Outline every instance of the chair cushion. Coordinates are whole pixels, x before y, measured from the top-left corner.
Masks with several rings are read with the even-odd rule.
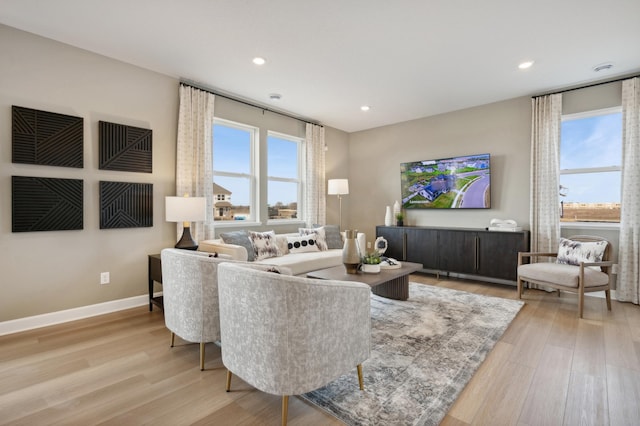
[[[532,280],[538,282],[545,282],[556,285],[573,288],[578,288],[580,267],[573,265],[554,263],[542,263],[537,263],[520,265],[517,270],[519,278],[525,281]],[[585,288],[605,285],[609,282],[609,278],[607,274],[598,270],[588,268],[584,268],[584,272]]]
[[[585,242],[561,238],[560,241],[557,259],[557,263],[573,265],[578,265],[582,262],[600,262],[603,258],[604,252],[607,246],[607,241]]]

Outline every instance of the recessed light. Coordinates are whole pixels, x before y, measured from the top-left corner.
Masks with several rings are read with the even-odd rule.
[[[534,61],[527,61],[520,63],[518,66],[519,69],[527,69],[531,67],[534,63]]]
[[[266,61],[264,58],[260,57],[256,57],[252,60],[254,64],[259,65],[263,65],[267,62]]]
[[[370,106],[366,105],[364,105],[359,108],[363,111],[368,111],[370,110]]]
[[[610,69],[613,68],[613,64],[611,63],[603,63],[593,67],[593,71],[596,72],[605,71]]]
[[[269,99],[273,101],[277,101],[281,100],[282,97],[283,96],[277,93],[272,93],[270,94],[269,95]]]

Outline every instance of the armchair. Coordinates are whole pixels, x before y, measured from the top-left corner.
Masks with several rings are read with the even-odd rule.
[[[312,279],[296,276],[290,276],[254,269],[239,263],[224,263],[218,269],[222,359],[227,371],[226,391],[230,391],[232,375],[238,376],[252,386],[264,392],[282,396],[282,425],[287,424],[288,396],[305,393],[323,386],[357,366],[360,390],[363,386],[361,363],[370,356],[370,287],[362,283]]]
[[[521,300],[524,289],[523,282],[533,283],[557,289],[559,294],[561,290],[578,293],[579,317],[583,319],[584,294],[590,292],[605,291],[607,307],[611,310],[610,288],[611,278],[611,269],[613,262],[609,261],[611,244],[603,238],[594,236],[578,235],[565,239],[561,239],[558,253],[540,252],[522,252],[518,253],[517,286],[518,296]],[[548,257],[557,259],[556,263],[547,262],[525,263],[525,259],[534,257]]]

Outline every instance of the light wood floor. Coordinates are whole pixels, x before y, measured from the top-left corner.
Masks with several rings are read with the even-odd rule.
[[[221,362],[219,347],[207,344],[206,371],[200,372],[198,365],[198,346],[189,343],[169,349],[169,332],[165,329],[161,312],[142,307],[71,323],[0,337],[0,424],[43,425],[135,425],[152,423],[158,425],[277,425],[280,421],[280,398],[257,391],[234,377],[231,393],[225,393],[225,370]],[[613,312],[608,312],[603,299],[587,297],[584,319],[578,320],[576,296],[563,293],[561,297],[532,290],[525,293],[526,305],[482,365],[443,421],[443,425],[640,425],[640,307],[613,301]],[[515,287],[451,280],[436,281],[434,276],[415,274],[412,281],[500,297],[516,299]],[[289,425],[337,425],[341,423],[298,398],[289,398]]]

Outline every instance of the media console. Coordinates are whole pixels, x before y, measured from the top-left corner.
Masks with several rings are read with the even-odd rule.
[[[515,285],[517,277],[518,251],[529,252],[529,231],[504,232],[481,229],[425,227],[376,226],[376,237],[383,237],[387,240],[388,246],[385,255],[399,260],[420,263],[427,272],[452,274],[487,281]]]

